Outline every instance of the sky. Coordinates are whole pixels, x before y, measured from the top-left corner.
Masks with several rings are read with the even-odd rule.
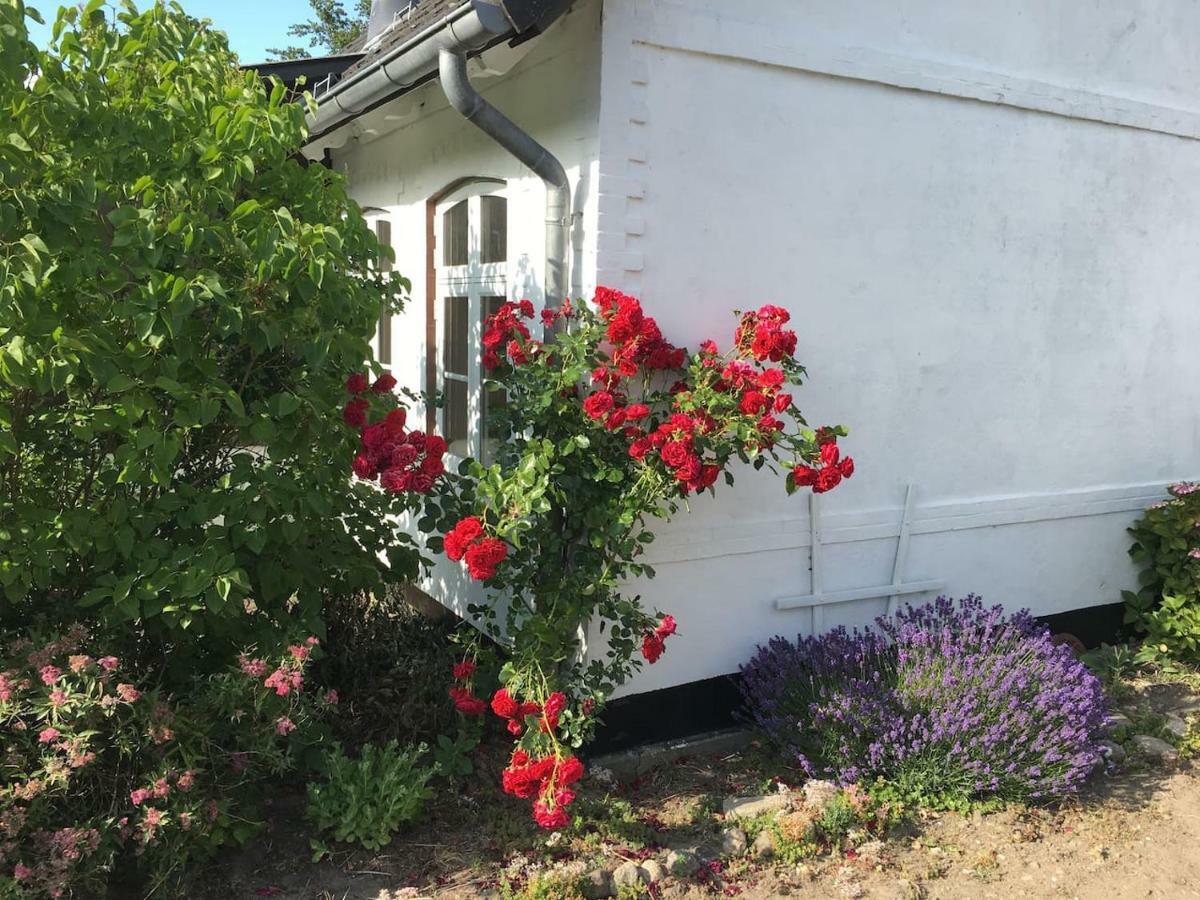
[[[182,7],[193,16],[211,19],[217,27],[227,33],[232,49],[237,52],[243,64],[263,61],[268,58],[267,48],[287,46],[297,41],[286,34],[289,25],[308,19],[311,10],[307,0],[181,0]],[[45,27],[30,21],[31,38],[42,47],[49,42],[50,29],[60,5],[65,5],[66,0],[26,0],[26,5],[37,9],[46,21]],[[151,0],[137,0],[138,7],[143,9],[150,4]]]

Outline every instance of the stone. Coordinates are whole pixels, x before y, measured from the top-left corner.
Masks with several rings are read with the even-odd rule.
[[[641,887],[649,883],[649,877],[647,873],[637,862],[627,861],[615,869],[612,876],[612,882],[618,893],[624,888],[634,888]]]
[[[773,835],[770,829],[763,829],[756,838],[751,848],[751,854],[758,859],[767,859],[773,856],[775,851],[775,844]]]
[[[1178,739],[1184,739],[1188,735],[1189,727],[1187,723],[1180,717],[1176,715],[1168,715],[1163,727],[1166,731]]]
[[[777,793],[762,796],[742,797],[733,797],[727,798],[723,801],[722,810],[726,817],[743,818],[752,818],[765,813],[786,808],[789,804],[791,799],[789,794],[783,793]]]
[[[824,780],[810,780],[804,785],[803,790],[804,797],[807,804],[817,809],[823,809],[833,798],[838,792],[838,786],[832,782]]]
[[[1185,717],[1192,714],[1200,714],[1200,697],[1185,697],[1174,703],[1171,707],[1177,715]]]
[[[613,881],[613,872],[606,869],[597,869],[588,873],[583,877],[581,885],[581,892],[585,900],[602,900],[616,895],[616,890]]]
[[[1102,753],[1107,761],[1113,765],[1118,766],[1124,763],[1127,757],[1126,751],[1122,745],[1110,740],[1103,740],[1100,743]]]
[[[643,862],[641,867],[648,877],[650,884],[657,884],[661,882],[665,879],[667,873],[663,865],[656,860],[652,859]]]
[[[691,877],[699,870],[701,862],[697,854],[689,849],[678,849],[669,851],[666,857],[666,869],[673,875],[686,878]]]
[[[1109,731],[1113,732],[1119,729],[1128,729],[1132,727],[1133,723],[1129,717],[1120,711],[1114,711],[1109,716],[1108,725],[1109,723]]]
[[[735,827],[726,830],[722,837],[722,854],[728,856],[738,856],[742,854],[746,851],[748,844],[747,836],[743,830]]]
[[[1178,761],[1178,752],[1168,743],[1154,736],[1138,734],[1133,736],[1131,740],[1139,754],[1156,759],[1165,764],[1173,764]]]

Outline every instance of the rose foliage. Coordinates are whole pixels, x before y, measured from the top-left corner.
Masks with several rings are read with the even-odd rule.
[[[506,303],[484,324],[482,362],[493,378],[486,387],[508,393],[503,434],[491,464],[470,460],[429,495],[421,528],[435,533],[430,547],[464,566],[468,577],[485,584],[490,599],[472,610],[511,655],[499,674],[502,687],[488,698],[470,659],[456,669],[452,698],[462,714],[498,716],[517,741],[502,787],[510,794],[533,801],[534,816],[544,828],[563,826],[583,767],[572,752],[590,735],[600,704],[643,663],[659,660],[677,627],[674,617],[644,609],[631,585],[655,573],[641,558],[653,538],[652,521],[669,519],[693,495],[732,481],[741,466],[782,468],[786,490],[828,491],[853,473],[853,461],[837,448],[843,428],[808,429],[791,393],[805,373],[794,357],[797,341],[786,310],[772,306],[736,315],[731,342],[723,348],[708,339],[694,353],[671,344],[635,298],[601,287],[591,304],[580,302],[536,314],[531,302]],[[581,635],[589,629],[606,646],[582,655]]]

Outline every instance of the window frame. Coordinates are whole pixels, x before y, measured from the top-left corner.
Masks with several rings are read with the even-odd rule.
[[[484,431],[486,405],[483,384],[485,374],[482,368],[482,339],[485,304],[494,298],[502,302],[508,297],[511,244],[510,236],[511,200],[506,183],[491,179],[477,179],[439,197],[433,211],[434,301],[431,305],[436,338],[436,389],[443,402],[436,418],[437,429],[451,445],[447,455],[458,461],[468,455],[487,463],[490,455]],[[499,197],[505,203],[504,259],[482,263],[483,197]],[[452,342],[447,302],[466,299],[466,374],[448,371],[446,364]],[[448,265],[443,260],[450,245],[445,230],[446,213],[463,201],[467,204],[466,227],[467,254],[465,263]],[[466,384],[466,439],[452,441],[449,426],[451,412],[446,387],[448,381]]]

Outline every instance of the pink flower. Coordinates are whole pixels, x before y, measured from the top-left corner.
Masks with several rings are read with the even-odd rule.
[[[195,773],[190,770],[183,772],[177,780],[176,785],[178,789],[184,792],[190,791],[194,785],[195,779]]]
[[[57,688],[50,693],[50,703],[56,708],[63,706],[67,700],[67,695],[65,691]]]
[[[49,727],[42,731],[39,735],[39,742],[44,743],[49,743],[58,739],[61,733],[57,728]]]
[[[239,657],[239,665],[242,672],[249,677],[257,679],[262,677],[267,672],[267,666],[266,662],[260,659],[251,659],[243,653]]]
[[[77,674],[85,670],[92,662],[91,657],[86,655],[73,655],[69,657],[69,667],[72,672]]]
[[[106,671],[111,671],[117,668],[119,661],[117,657],[113,656],[106,656],[98,659],[98,664]]]
[[[130,793],[130,799],[134,806],[139,806],[154,795],[150,789],[136,789]]]
[[[48,686],[53,685],[62,674],[62,670],[52,665],[45,665],[40,670],[40,676],[43,683]]]
[[[287,696],[291,690],[290,680],[287,671],[281,668],[275,671],[263,681],[265,687],[272,688],[278,696]]]
[[[32,874],[32,870],[22,863],[17,863],[13,870],[13,878],[18,881],[22,881],[28,879]]]
[[[116,689],[117,693],[123,701],[130,703],[134,703],[140,698],[141,694],[132,684],[124,683],[120,683]]]
[[[278,719],[276,723],[276,733],[281,736],[285,736],[294,730],[296,726],[294,724],[289,718],[285,716]]]
[[[324,698],[325,702],[330,705],[337,705],[339,698],[338,692],[334,689],[330,689],[325,695]]]
[[[298,662],[302,662],[306,660],[310,654],[310,650],[308,646],[292,645],[288,649],[292,657]]]

